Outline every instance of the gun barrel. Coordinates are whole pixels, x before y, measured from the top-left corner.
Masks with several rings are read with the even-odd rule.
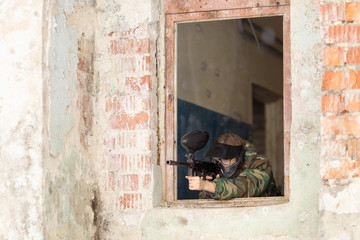
[[[186,167],[191,167],[191,164],[189,163],[183,162],[179,162],[171,160],[167,160],[166,163],[169,165],[181,166]]]

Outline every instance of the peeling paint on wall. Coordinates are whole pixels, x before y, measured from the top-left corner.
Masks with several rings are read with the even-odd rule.
[[[49,134],[50,146],[44,165],[46,174],[45,179],[45,234],[47,239],[102,239],[103,232],[106,228],[106,221],[102,217],[102,202],[97,181],[95,158],[97,152],[96,141],[93,137],[96,131],[94,112],[94,105],[97,94],[97,81],[94,75],[95,37],[95,1],[55,1],[49,8],[49,21],[50,31],[48,40],[49,50],[48,60],[49,64],[49,76],[48,83],[50,91],[48,100],[49,104]],[[89,145],[93,145],[90,149]]]
[[[337,111],[346,107],[335,100],[336,94],[346,98],[357,93],[358,84],[354,72],[344,74],[346,67],[330,65],[350,60],[351,64],[359,65],[352,57],[357,50],[351,46],[344,52],[338,50],[347,43],[320,35],[319,11],[334,13],[322,15],[323,21],[338,26],[347,21],[359,21],[358,2],[324,1],[320,2],[291,0],[291,57],[293,122],[291,131],[290,200],[287,204],[247,208],[215,209],[160,207],[163,180],[161,170],[156,164],[164,162],[164,112],[156,112],[164,105],[165,97],[164,82],[165,60],[164,34],[165,16],[161,14],[164,1],[150,0],[68,1],[8,1],[1,3],[0,18],[2,36],[0,42],[0,68],[0,156],[2,167],[0,178],[0,203],[3,207],[0,211],[0,239],[207,239],[215,237],[219,239],[308,239],[357,239],[360,234],[359,207],[358,149],[357,136],[337,135],[330,128],[322,132],[330,135],[320,139],[321,95],[327,96],[323,103],[324,116],[337,117]],[[111,128],[109,120],[112,114],[127,114],[132,117],[134,129]],[[144,42],[131,50],[111,51],[111,41],[123,42],[119,39],[140,39]],[[342,61],[327,59],[321,64],[321,56],[350,52]],[[140,49],[134,59],[122,61],[119,53],[132,55],[136,49]],[[358,109],[354,105],[340,116],[350,114],[356,120]],[[192,9],[191,1],[184,1],[178,7]],[[325,46],[322,54],[322,37],[327,45],[340,44],[340,47]],[[323,77],[323,94],[321,90],[321,71],[327,72]],[[136,113],[147,118],[135,118]],[[130,164],[121,169],[121,163]],[[342,82],[334,84],[333,79]],[[327,166],[323,160],[330,160]]]

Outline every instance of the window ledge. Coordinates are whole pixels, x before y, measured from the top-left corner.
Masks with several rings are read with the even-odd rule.
[[[265,206],[283,204],[289,202],[289,198],[282,196],[280,197],[264,197],[242,198],[238,198],[230,200],[219,200],[205,199],[183,200],[177,200],[171,203],[169,202],[164,202],[159,206],[162,207],[186,208],[227,208],[244,207],[248,207]]]

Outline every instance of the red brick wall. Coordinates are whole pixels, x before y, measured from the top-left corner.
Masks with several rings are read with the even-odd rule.
[[[321,16],[323,48],[322,102],[322,116],[321,123],[322,127],[321,158],[321,163],[320,167],[323,180],[359,177],[360,167],[360,88],[360,48],[358,45],[360,41],[360,2],[330,3],[323,2],[321,6]]]
[[[107,189],[113,197],[111,205],[113,208],[122,210],[147,208],[151,202],[151,194],[150,190],[151,182],[151,159],[153,151],[151,141],[156,138],[152,136],[156,133],[156,101],[156,83],[154,87],[154,69],[156,65],[155,53],[156,47],[155,41],[151,39],[150,34],[151,26],[144,24],[132,30],[121,32],[111,32],[106,37],[108,45],[107,52],[111,61],[111,70],[115,75],[106,81],[106,101],[103,107],[107,113],[108,131],[105,138],[104,143],[109,155],[105,156],[107,177]]]
[[[84,148],[84,149],[88,150],[89,140],[89,136],[93,136],[93,124],[94,108],[93,103],[95,99],[96,91],[94,80],[94,37],[88,37],[83,34],[78,41],[78,54],[77,75],[79,91],[78,106],[80,106],[81,112],[79,127],[80,133],[80,142]]]

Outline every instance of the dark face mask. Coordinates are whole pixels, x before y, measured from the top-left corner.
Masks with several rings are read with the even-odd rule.
[[[231,159],[236,158],[236,162],[230,166],[224,166],[221,162],[220,166],[221,170],[220,176],[222,177],[229,178],[231,179],[236,177],[241,166],[244,160],[244,153],[243,146],[233,146],[225,144],[219,143],[215,143],[209,150],[206,155],[206,157],[222,159]]]

